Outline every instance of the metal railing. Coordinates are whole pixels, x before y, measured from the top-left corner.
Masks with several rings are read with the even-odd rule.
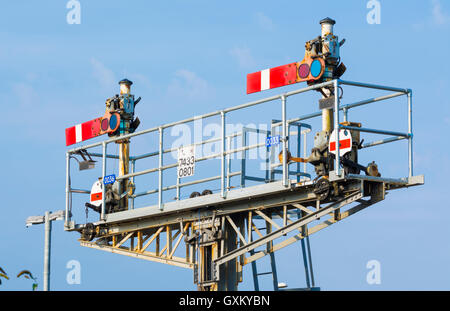
[[[409,178],[413,173],[413,145],[412,122],[412,91],[408,89],[397,88],[385,86],[340,80],[332,80],[270,97],[179,121],[170,123],[145,130],[70,149],[66,154],[66,227],[68,227],[71,220],[71,209],[72,193],[90,193],[87,190],[72,188],[70,182],[70,158],[77,152],[101,146],[103,153],[90,153],[90,156],[102,157],[102,177],[106,177],[107,159],[118,159],[117,155],[107,154],[107,148],[108,144],[154,132],[159,132],[159,146],[158,151],[136,156],[130,156],[131,168],[131,173],[115,178],[119,180],[131,178],[133,184],[137,176],[158,172],[158,188],[131,195],[131,202],[130,207],[134,209],[134,198],[154,193],[158,193],[158,208],[163,211],[164,205],[162,195],[163,191],[176,189],[178,200],[180,196],[180,188],[214,180],[220,180],[220,189],[221,197],[225,199],[230,188],[230,178],[242,174],[242,171],[230,172],[229,167],[230,155],[254,148],[260,148],[262,144],[230,149],[230,143],[232,139],[242,135],[242,132],[226,135],[226,117],[229,113],[269,102],[281,100],[281,121],[272,124],[271,131],[276,126],[281,126],[281,145],[283,157],[283,162],[279,164],[270,163],[270,170],[277,166],[282,166],[282,181],[284,186],[289,187],[289,164],[286,160],[289,132],[288,125],[321,116],[321,111],[288,120],[286,106],[288,97],[325,87],[334,87],[335,100],[334,105],[334,128],[347,129],[394,136],[394,137],[367,143],[361,146],[366,148],[404,139],[408,139],[408,158]],[[220,142],[220,152],[202,157],[195,160],[197,162],[218,158],[221,162],[220,171],[218,175],[181,184],[178,176],[176,185],[163,187],[163,174],[165,170],[176,167],[178,163],[163,165],[164,154],[173,152],[175,148],[164,149],[163,144],[164,131],[174,126],[188,123],[200,119],[205,119],[214,116],[220,116],[221,122],[221,137],[193,143],[193,145],[202,145],[214,142]],[[408,131],[404,133],[382,130],[345,126],[340,124],[339,113],[343,111],[344,121],[348,120],[348,111],[357,107],[397,97],[407,94],[408,106]],[[339,89],[341,85],[360,87],[394,92],[386,95],[368,99],[350,104],[340,105]],[[158,166],[137,172],[135,170],[135,164],[137,160],[158,156]],[[343,176],[340,165],[339,144],[336,144],[335,171],[335,176],[339,178]],[[105,186],[103,192],[100,219],[105,221]],[[306,158],[306,142],[304,148],[304,154]],[[339,131],[337,131],[337,141],[339,141]],[[306,174],[306,164],[302,173]],[[300,167],[297,162],[297,174]]]

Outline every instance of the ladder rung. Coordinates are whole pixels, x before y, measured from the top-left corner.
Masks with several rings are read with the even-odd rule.
[[[272,274],[272,272],[262,272],[264,273],[260,273],[256,274],[259,276],[260,275]]]

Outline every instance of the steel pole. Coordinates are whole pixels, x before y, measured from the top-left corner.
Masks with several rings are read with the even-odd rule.
[[[119,152],[119,176],[129,175],[129,161],[130,163],[129,155],[129,140],[125,139],[118,144],[120,145]],[[126,178],[120,181],[120,187],[119,194],[121,195],[129,190],[128,187],[129,180]],[[128,196],[121,199],[119,205],[121,210],[128,210]]]
[[[50,258],[51,236],[51,222],[49,218],[51,212],[47,211],[46,210],[44,218],[45,224],[45,232],[44,253],[44,281],[43,290],[45,291],[49,291],[50,289]]]

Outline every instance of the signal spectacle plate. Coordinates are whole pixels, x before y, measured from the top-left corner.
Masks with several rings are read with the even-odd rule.
[[[114,130],[117,126],[118,124],[118,120],[116,115],[114,114],[112,114],[109,121],[109,127]]]
[[[308,64],[306,63],[304,63],[300,65],[298,69],[298,74],[301,79],[304,79],[308,77],[310,72],[310,68]]]
[[[316,59],[316,60],[313,61],[311,65],[311,75],[315,78],[316,78],[321,74],[322,70],[322,65],[320,61]]]
[[[109,120],[107,118],[103,118],[101,121],[101,129],[102,131],[106,131],[108,130]]]

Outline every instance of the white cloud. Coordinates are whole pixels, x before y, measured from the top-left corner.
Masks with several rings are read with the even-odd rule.
[[[169,95],[173,95],[179,97],[184,97],[190,99],[200,99],[207,98],[211,93],[211,88],[207,82],[207,81],[198,76],[197,74],[188,70],[182,69],[175,72],[175,77],[171,83],[168,87],[168,91]]]
[[[450,21],[450,17],[444,12],[443,12],[440,1],[438,0],[433,0],[432,3],[432,18],[434,23],[438,25],[442,25],[446,24]]]
[[[39,97],[36,91],[30,84],[24,83],[15,83],[12,87],[13,94],[17,100],[18,104],[18,108],[24,112],[21,113],[24,113],[35,107],[39,105]]]
[[[140,88],[150,89],[152,87],[152,83],[151,83],[149,78],[145,75],[138,73],[133,73],[129,75],[129,76],[131,80],[134,83],[140,86]]]
[[[259,26],[263,29],[268,31],[272,31],[274,28],[274,24],[272,20],[263,13],[261,12],[257,12],[256,15],[256,20]]]
[[[70,116],[68,112],[73,108],[71,100],[62,100],[58,93],[53,93],[49,96],[46,88],[38,88],[30,82],[17,82],[11,84],[10,92],[4,95],[7,99],[13,98],[16,104],[10,106],[5,109],[6,115],[15,115],[20,116],[20,122],[15,118],[6,118],[5,122],[17,139],[19,137],[28,141],[49,143],[47,142],[55,142],[64,144],[64,132],[65,124]],[[46,80],[44,84],[49,85]]]
[[[253,58],[249,49],[247,48],[242,48],[236,47],[229,51],[229,53],[236,59],[239,64],[240,67],[246,68],[251,67],[255,65],[255,62]]]
[[[425,19],[412,24],[412,28],[416,31],[424,31],[428,29],[428,28],[432,28],[438,26],[444,26],[450,24],[450,15],[445,12],[442,7],[440,0],[430,0],[429,2],[431,5],[430,15]]]
[[[98,60],[94,58],[91,58],[91,63],[93,67],[93,75],[100,85],[104,90],[111,90],[111,88],[117,88],[116,86],[118,82],[112,70],[111,70]]]

